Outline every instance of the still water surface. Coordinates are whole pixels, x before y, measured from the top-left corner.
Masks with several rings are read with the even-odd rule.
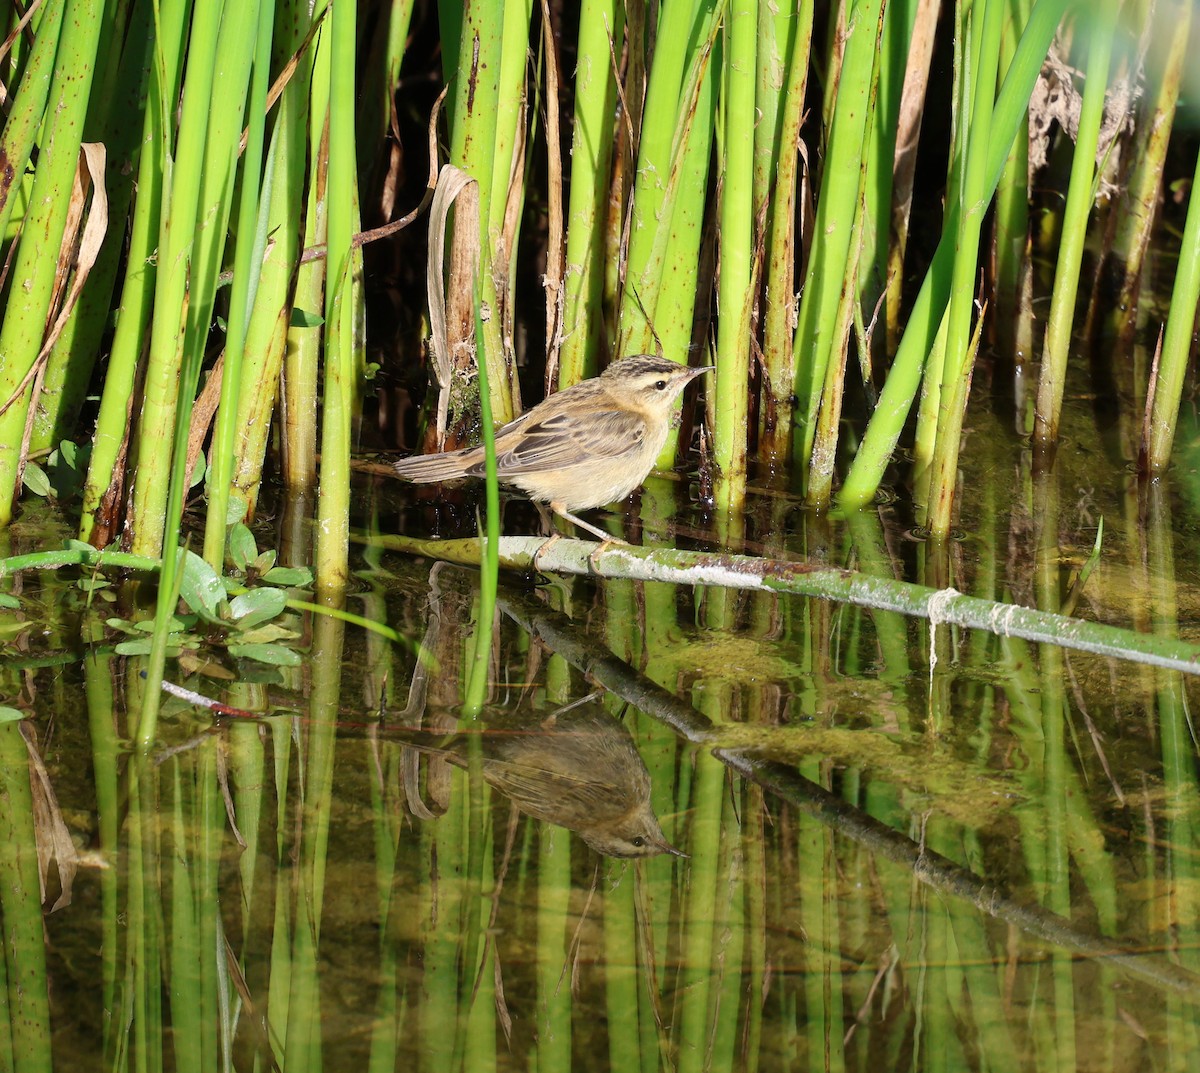
[[[412,643],[401,646],[324,616],[292,616],[302,666],[271,669],[203,645],[177,675],[188,686],[260,717],[222,720],[172,698],[151,763],[126,750],[138,707],[140,659],[115,655],[107,619],[121,606],[79,591],[76,576],[24,574],[9,583],[22,609],[4,612],[3,700],[33,705],[34,719],[0,726],[0,900],[7,969],[0,1063],[14,1069],[365,1070],[1186,1070],[1200,1063],[1200,803],[1195,726],[1198,678],[804,598],[602,580],[504,579],[483,717],[459,721],[476,616],[474,572],[365,549],[350,610],[397,628]],[[1200,517],[1195,443],[1185,433],[1171,483],[1147,490],[1120,466],[1121,430],[1096,438],[1081,407],[1074,435],[1050,475],[1033,476],[1028,452],[1001,419],[981,411],[967,432],[961,537],[942,555],[913,533],[902,506],[816,524],[785,489],[765,479],[755,484],[743,537],[747,551],[867,571],[1167,634],[1200,643]],[[637,541],[707,548],[713,540],[687,482],[653,479],[631,517],[607,520]],[[437,507],[387,488],[364,491],[365,522],[383,531],[459,535],[473,524],[473,508]],[[1080,593],[1071,590],[1104,518],[1101,562]],[[68,899],[55,911],[73,852],[79,856]],[[505,523],[517,532],[530,518],[514,503]]]

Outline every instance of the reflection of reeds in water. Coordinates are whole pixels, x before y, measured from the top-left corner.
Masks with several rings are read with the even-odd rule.
[[[369,746],[339,735],[337,706],[358,708],[360,665],[342,629],[317,626],[303,717],[234,727],[156,765],[130,766],[122,785],[111,694],[120,667],[101,649],[85,661],[93,734],[98,847],[113,866],[100,875],[102,925],[82,956],[65,931],[86,911],[92,878],[78,880],[76,905],[47,917],[49,1016],[107,1026],[106,1067],[184,1068],[175,1052],[187,1042],[191,1069],[221,1069],[227,1041],[236,1067],[466,1070],[588,1067],[643,1071],[707,1069],[1181,1068],[1196,1051],[1196,750],[1187,726],[1190,689],[1175,676],[1145,675],[1128,726],[1154,725],[1158,735],[1099,741],[1131,806],[1123,810],[1095,751],[1083,717],[1090,714],[1100,740],[1113,715],[1088,687],[1104,666],[939,626],[939,681],[932,690],[924,666],[929,635],[893,618],[855,609],[826,616],[819,605],[763,594],[726,610],[715,605],[701,667],[687,668],[689,647],[701,652],[687,592],[625,583],[619,590],[579,583],[568,616],[516,629],[516,599],[496,636],[494,716],[483,731],[376,732]],[[487,767],[550,749],[560,761],[567,732],[604,742],[600,753],[643,756],[652,815],[669,817],[668,829],[691,859],[602,860],[531,805],[522,816],[497,794]],[[754,764],[743,756],[734,779],[705,748],[735,738],[727,726],[703,723],[686,698],[711,697],[715,718],[739,718],[736,741],[759,757],[777,749],[776,770],[807,775],[807,799],[755,784]],[[716,622],[716,611],[749,624],[763,643],[792,646],[795,668],[736,678],[717,643],[737,632]],[[404,817],[400,790],[405,750],[445,765],[445,795],[427,823]],[[452,652],[471,613],[469,585],[438,612],[448,619],[429,715],[453,712],[460,686]],[[1173,570],[1163,531],[1145,533],[1142,614],[1173,623],[1175,611],[1156,583]],[[545,726],[551,704],[582,692],[581,674],[641,699],[618,724],[594,706],[563,712]],[[1033,593],[1051,609],[1061,590],[1056,536],[1069,516],[1047,512],[1038,545]],[[40,947],[12,930],[43,926],[27,900],[4,904],[5,947],[27,969]],[[1104,935],[1141,934],[1170,945],[1137,964],[1105,949]],[[651,712],[667,695],[692,722],[673,722],[696,743],[687,746]],[[5,805],[14,832],[26,829],[27,795],[10,793]],[[42,1021],[36,1031],[58,1051],[67,1028]],[[418,634],[427,604],[406,600],[401,611]],[[399,656],[369,664],[395,685]],[[595,742],[579,750],[574,766],[597,767]],[[605,617],[606,645],[578,625]],[[20,769],[20,742],[4,754],[9,771]],[[599,657],[616,653],[625,683]],[[393,592],[375,617],[397,614]],[[1049,910],[1070,920],[1055,936]],[[1148,510],[1150,523],[1166,511],[1164,500]]]

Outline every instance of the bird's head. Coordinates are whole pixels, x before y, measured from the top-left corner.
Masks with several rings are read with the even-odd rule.
[[[631,405],[656,413],[666,413],[687,384],[693,379],[711,370],[711,366],[691,367],[650,355],[635,355],[620,359],[609,366],[601,376],[610,392]]]
[[[574,828],[592,848],[601,854],[612,857],[637,859],[666,853],[681,857],[688,856],[670,844],[665,837],[648,801],[644,801],[624,816],[615,819],[601,820],[585,825],[579,825]]]

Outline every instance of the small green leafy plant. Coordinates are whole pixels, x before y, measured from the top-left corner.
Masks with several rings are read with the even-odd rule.
[[[230,531],[229,550],[236,574],[222,577],[194,551],[184,551],[179,597],[189,612],[172,618],[169,627],[169,655],[176,656],[186,650],[197,650],[204,644],[223,646],[231,656],[279,666],[296,666],[301,656],[285,643],[301,636],[287,612],[287,588],[311,586],[313,574],[306,568],[277,567],[275,550],[259,551],[252,532],[240,522]],[[135,622],[109,617],[107,626],[127,634],[129,639],[118,643],[116,651],[124,655],[149,655],[153,618]]]

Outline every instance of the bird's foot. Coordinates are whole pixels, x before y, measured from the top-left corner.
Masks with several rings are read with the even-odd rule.
[[[629,547],[630,545],[626,542],[617,538],[607,537],[600,542],[592,552],[588,555],[589,568],[589,572],[597,575],[600,571],[598,558],[611,547],[616,546],[622,546]]]
[[[532,564],[535,571],[541,573],[541,568],[540,563],[542,555],[548,551],[553,545],[562,539],[561,533],[552,533],[547,540],[540,545],[532,557]]]

